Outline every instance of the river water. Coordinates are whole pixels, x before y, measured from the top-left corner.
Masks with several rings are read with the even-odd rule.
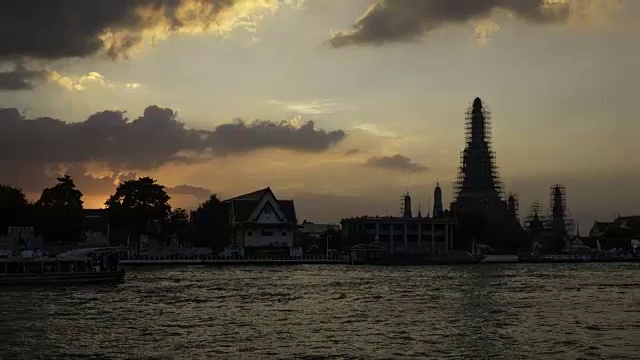
[[[128,270],[125,283],[117,286],[14,289],[0,293],[0,359],[96,358],[101,359],[137,358],[174,359],[271,359],[340,358],[363,359],[407,358],[600,359],[640,359],[640,264],[503,264],[484,265],[416,267],[396,267],[309,265],[274,267],[224,267],[134,268]]]

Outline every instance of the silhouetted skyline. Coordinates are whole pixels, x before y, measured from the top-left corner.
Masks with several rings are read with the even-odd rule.
[[[477,95],[489,104],[493,113],[493,148],[507,192],[519,193],[521,218],[531,202],[540,201],[547,210],[549,185],[560,183],[566,185],[568,209],[585,230],[595,218],[608,222],[615,214],[637,213],[640,159],[629,155],[637,153],[639,128],[633,95],[640,76],[637,69],[640,4],[634,1],[559,1],[551,9],[543,6],[544,1],[458,1],[459,7],[442,6],[442,1],[382,1],[370,8],[374,0],[263,1],[199,2],[212,7],[195,8],[195,0],[159,1],[171,5],[163,9],[146,6],[150,1],[114,1],[73,9],[68,1],[52,1],[45,6],[32,0],[24,0],[0,13],[0,20],[10,29],[0,36],[0,109],[0,139],[0,182],[22,187],[33,199],[62,172],[70,174],[84,194],[86,207],[100,207],[119,181],[148,174],[167,186],[176,207],[195,207],[212,191],[226,198],[269,186],[287,198],[295,198],[300,220],[335,221],[348,215],[398,213],[401,193],[410,190],[415,212],[433,202],[433,189],[439,179],[445,205],[452,201],[452,187],[464,142],[464,110]]]

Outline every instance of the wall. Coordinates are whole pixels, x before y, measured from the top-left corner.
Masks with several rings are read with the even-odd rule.
[[[290,229],[284,228],[265,227],[265,228],[256,227],[256,228],[250,230],[238,231],[236,237],[241,242],[244,235],[244,242],[245,246],[286,246],[291,247],[293,243],[293,233]],[[273,234],[270,236],[266,234]]]

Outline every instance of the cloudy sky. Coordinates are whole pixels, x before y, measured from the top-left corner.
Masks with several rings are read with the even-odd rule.
[[[569,209],[585,231],[594,219],[608,220],[616,214],[637,213],[640,202],[640,121],[634,100],[639,82],[640,0],[604,0],[94,0],[4,0],[0,10],[0,182],[22,187],[33,199],[61,173],[72,175],[85,195],[86,206],[100,207],[118,181],[149,174],[168,187],[176,206],[194,207],[211,191],[227,198],[270,185],[279,198],[295,198],[300,220],[335,221],[348,216],[398,214],[402,191],[411,191],[415,206],[427,207],[436,181],[440,181],[448,205],[464,141],[464,110],[477,95],[483,99],[493,112],[493,144],[507,192],[519,193],[522,217],[533,200],[549,205],[549,187],[557,182],[566,185]]]

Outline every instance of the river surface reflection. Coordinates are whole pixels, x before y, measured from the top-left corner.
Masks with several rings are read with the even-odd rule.
[[[14,289],[0,293],[0,359],[98,358],[103,359],[136,358],[178,359],[261,358],[303,359],[308,358],[347,358],[366,359],[389,358],[499,358],[509,359],[640,358],[640,264],[507,264],[446,267],[394,267],[311,265],[284,267],[201,267],[128,269],[125,284],[107,287],[81,287]]]

